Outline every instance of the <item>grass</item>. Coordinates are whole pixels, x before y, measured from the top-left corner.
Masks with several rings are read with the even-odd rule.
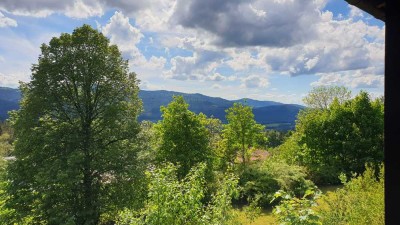
[[[240,208],[233,209],[238,216],[238,218],[237,219],[240,224],[245,225],[277,225],[278,223],[276,219],[273,215],[272,212],[272,208],[267,210],[262,210],[261,215],[258,217],[253,221],[250,220],[246,215],[245,211],[241,208]]]
[[[327,192],[333,192],[340,188],[341,188],[345,187],[341,184],[337,185],[333,185],[321,186],[318,187],[321,191],[323,194],[327,194]]]
[[[262,210],[261,215],[258,217],[253,221],[252,221],[247,217],[243,207],[236,206],[234,210],[238,217],[237,218],[237,222],[239,222],[239,224],[246,225],[275,225],[279,224],[277,220],[273,214],[272,213],[272,208],[266,210]],[[332,192],[338,189],[343,187],[343,185],[330,185],[326,186],[323,186],[319,187],[323,194],[327,194],[328,192]]]

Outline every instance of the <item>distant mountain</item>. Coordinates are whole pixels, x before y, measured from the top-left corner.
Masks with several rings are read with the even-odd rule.
[[[143,102],[144,112],[139,116],[139,120],[147,120],[155,122],[161,119],[160,106],[166,106],[172,100],[174,95],[182,95],[187,103],[189,104],[189,109],[197,114],[201,112],[210,117],[212,116],[219,119],[225,123],[225,110],[231,107],[236,101],[253,107],[253,111],[256,121],[259,123],[267,125],[267,128],[273,129],[284,130],[292,129],[294,126],[297,114],[304,106],[293,104],[288,104],[272,101],[263,101],[250,99],[228,100],[222,98],[206,96],[201,94],[192,94],[169,91],[162,90],[158,91],[152,91],[140,90],[139,95]],[[5,88],[0,87],[0,120],[4,120],[8,117],[7,112],[10,110],[18,109],[19,105],[20,95],[19,89]]]
[[[187,103],[189,104],[189,109],[196,113],[204,112],[203,113],[208,116],[213,116],[217,118],[224,119],[225,115],[225,110],[233,105],[233,102],[228,100],[216,97],[211,97],[200,94],[191,94],[169,91],[152,91],[140,90],[139,97],[143,100],[144,111],[138,120],[149,120],[154,122],[160,120],[161,118],[160,106],[166,106],[172,100],[174,95],[182,95]]]
[[[14,89],[5,87],[0,87],[0,121],[2,121],[8,118],[8,111],[18,109],[19,106],[20,92],[18,89]]]
[[[232,101],[235,102],[236,102],[251,106],[251,107],[256,108],[258,108],[268,106],[278,105],[282,105],[283,103],[272,101],[263,101],[250,99],[244,98],[243,99],[235,100]]]

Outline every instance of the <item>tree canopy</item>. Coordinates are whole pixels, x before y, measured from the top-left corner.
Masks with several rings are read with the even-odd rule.
[[[223,136],[227,143],[227,149],[226,156],[228,157],[228,161],[233,162],[239,152],[242,161],[242,165],[246,165],[249,159],[251,153],[249,148],[257,146],[259,140],[263,138],[263,133],[265,126],[256,123],[253,112],[251,107],[239,103],[235,103],[232,107],[226,110],[226,118],[228,122],[225,126],[223,132]]]
[[[198,163],[208,161],[210,157],[209,133],[202,121],[203,116],[195,114],[188,109],[189,105],[187,104],[182,96],[174,96],[172,101],[166,107],[162,106],[161,109],[163,118],[156,126],[160,139],[157,156],[159,162],[163,162],[167,161],[180,166],[177,172],[178,178],[183,178],[190,170],[194,166]]]
[[[64,33],[57,37],[52,38],[49,44],[42,44],[38,63],[32,66],[31,82],[21,84],[22,98],[19,110],[12,115],[12,123],[15,130],[15,153],[16,160],[9,165],[9,180],[8,191],[10,198],[7,205],[15,211],[15,221],[31,221],[31,223],[62,224],[98,224],[100,216],[124,206],[132,206],[140,199],[137,193],[141,186],[137,184],[144,175],[136,156],[140,148],[136,138],[139,131],[137,117],[143,108],[138,95],[138,81],[135,74],[128,71],[128,61],[123,59],[116,45],[110,45],[109,40],[101,33],[87,25],[75,29],[72,34]]]
[[[296,131],[299,145],[301,150],[297,153],[297,158],[307,165],[315,175],[330,180],[334,180],[338,181],[338,175],[343,172],[349,175],[353,172],[362,173],[366,163],[372,163],[376,165],[383,161],[383,104],[379,99],[372,101],[367,93],[362,91],[355,98],[340,103],[337,99],[325,110],[307,110],[302,112],[299,116],[296,126]]]

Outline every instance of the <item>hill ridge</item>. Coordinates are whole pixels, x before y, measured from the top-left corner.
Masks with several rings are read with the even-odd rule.
[[[189,104],[189,109],[197,114],[201,112],[209,117],[212,116],[219,119],[226,124],[225,114],[225,110],[231,107],[236,102],[248,105],[252,107],[256,122],[266,125],[272,129],[284,130],[293,129],[298,112],[305,107],[297,104],[289,104],[273,101],[253,100],[255,99],[245,98],[234,100],[229,100],[219,97],[213,97],[198,93],[186,93],[174,91],[162,90],[140,90],[139,95],[142,100],[144,109],[143,113],[139,117],[139,121],[146,120],[155,122],[161,119],[160,106],[166,106],[172,99],[174,95],[182,95],[187,103]],[[19,109],[20,91],[17,89],[0,87],[0,120],[5,120],[8,116],[7,112],[10,110]]]

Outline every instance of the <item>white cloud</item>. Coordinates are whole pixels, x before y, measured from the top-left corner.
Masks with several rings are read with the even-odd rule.
[[[225,55],[224,53],[211,51],[198,50],[193,53],[193,56],[184,57],[178,56],[171,58],[170,63],[171,61],[171,69],[163,73],[166,78],[181,80],[204,80],[211,73],[213,73],[216,68],[221,62]],[[220,63],[214,63],[218,61]]]
[[[194,56],[190,57],[186,57],[178,56],[174,57],[170,60],[172,65],[170,70],[165,72],[164,73],[164,77],[171,79],[182,80],[197,80],[199,79],[201,75],[197,73],[198,69],[196,69],[196,62],[198,58],[196,54]]]
[[[149,1],[136,1],[122,0],[118,1],[110,0],[71,0],[65,1],[43,0],[38,1],[28,0],[6,0],[0,2],[0,9],[11,13],[15,15],[20,15],[38,17],[46,17],[55,13],[61,13],[74,18],[86,18],[94,16],[102,16],[104,12],[110,9],[115,9],[120,10],[127,14],[134,15],[134,13],[144,9],[145,9],[158,1],[147,0]]]
[[[259,57],[264,59],[267,64],[269,64],[272,70],[294,75],[337,72],[342,71],[362,69],[370,67],[381,67],[383,63],[384,53],[384,28],[369,25],[360,20],[356,22],[350,19],[337,21],[333,19],[332,13],[328,12],[321,13],[321,19],[314,24],[318,33],[308,44],[294,46],[287,48],[264,48],[259,51]]]
[[[147,63],[146,62],[145,66],[152,69],[163,69],[165,65],[166,61],[167,60],[163,57],[159,57],[151,56]]]
[[[214,73],[214,74],[207,77],[206,80],[213,81],[222,81],[226,80],[226,77],[223,76],[219,73]]]
[[[91,1],[75,0],[73,5],[67,5],[65,15],[69,17],[76,18],[86,18],[94,16],[100,16],[104,13],[102,5],[98,2],[96,1]]]
[[[353,18],[357,18],[357,17],[359,18],[364,17],[364,14],[362,10],[355,6],[349,4],[348,7],[350,8],[349,17]]]
[[[3,27],[17,27],[17,22],[14,20],[5,16],[1,11],[0,13],[0,28]]]
[[[343,72],[333,73],[321,74],[319,80],[315,82],[311,83],[311,86],[316,86],[325,85],[329,86],[334,85],[346,86],[350,88],[384,88],[384,76],[380,75],[372,74],[370,69],[365,70],[347,71]]]
[[[251,52],[258,52],[258,50],[256,49],[227,49],[226,51],[229,55],[230,59],[225,60],[225,63],[231,68],[236,71],[241,71],[246,70],[252,67],[260,68],[266,70],[264,71],[269,71],[270,69],[269,65],[262,60],[264,59],[259,58],[259,54],[251,54]]]
[[[16,72],[12,74],[4,74],[0,72],[0,87],[8,87],[17,88],[19,85],[19,81],[26,82],[30,81],[29,76],[22,72]]]
[[[257,75],[251,75],[242,79],[242,86],[248,88],[259,88],[266,87],[270,84],[269,83],[268,79],[265,78]]]
[[[140,51],[136,46],[144,36],[139,29],[131,25],[128,17],[124,16],[122,12],[116,11],[114,15],[110,19],[110,20],[105,26],[100,29],[104,34],[110,38],[110,42],[117,45],[119,49],[124,55],[124,56],[129,58],[131,62],[135,65],[139,65],[145,62],[145,58]]]

